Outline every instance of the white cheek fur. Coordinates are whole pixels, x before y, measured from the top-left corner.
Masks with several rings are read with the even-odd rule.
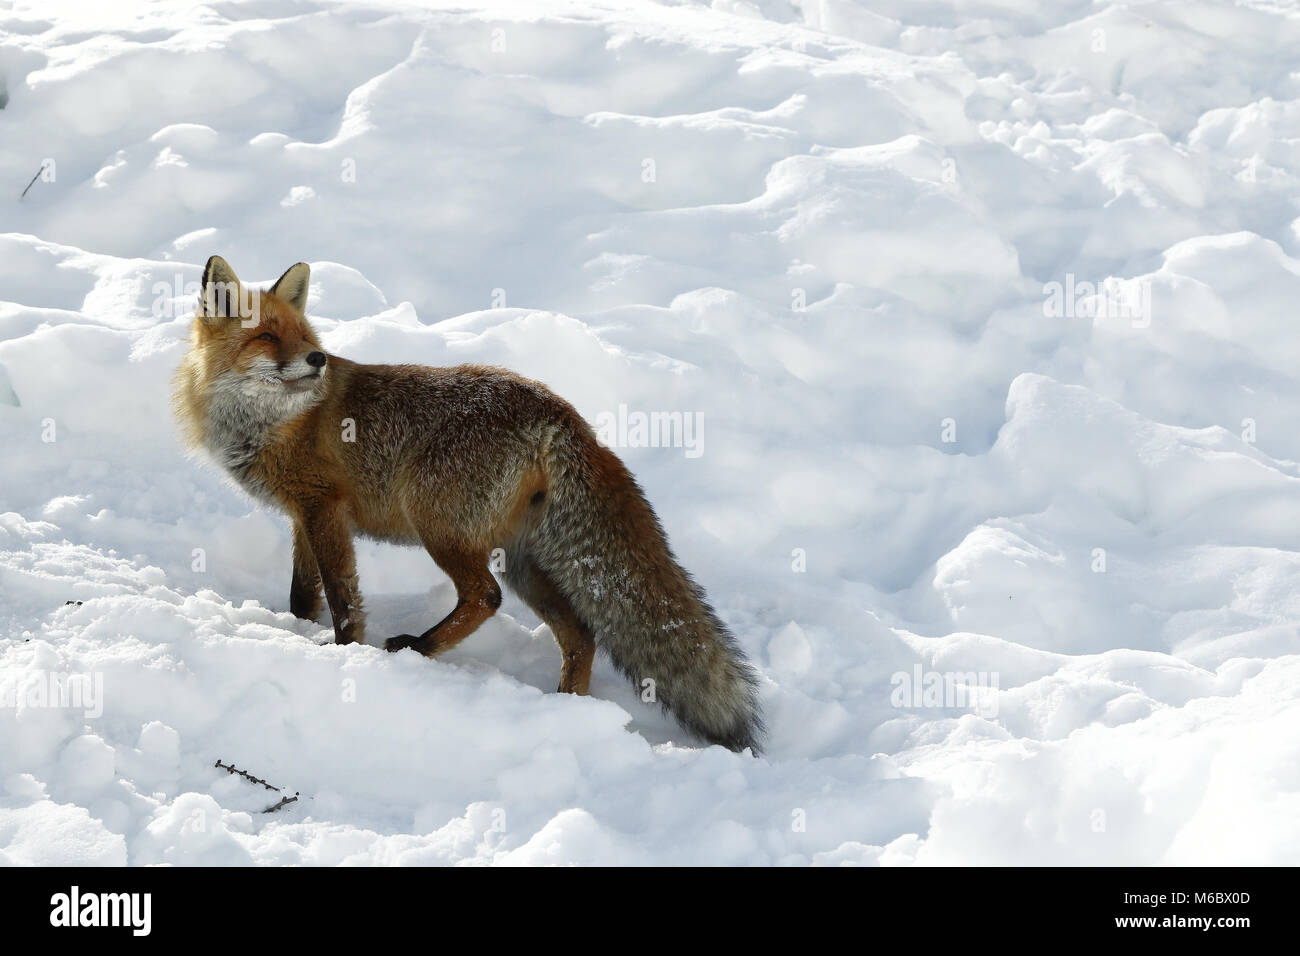
[[[317,371],[302,358],[293,360],[285,364],[283,368],[274,360],[259,356],[249,363],[243,377],[257,382],[282,388],[285,381],[299,378]],[[319,373],[322,379],[327,372],[327,368],[320,368]]]

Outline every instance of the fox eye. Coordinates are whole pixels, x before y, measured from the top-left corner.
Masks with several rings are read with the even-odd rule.
[[[269,332],[264,332],[257,336],[256,339],[278,344],[280,340],[277,336]]]

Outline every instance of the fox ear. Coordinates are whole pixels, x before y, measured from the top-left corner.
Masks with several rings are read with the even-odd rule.
[[[205,266],[201,282],[200,303],[200,313],[204,319],[211,322],[219,319],[238,317],[242,298],[242,286],[234,271],[222,257],[213,255]]]
[[[299,262],[288,269],[277,281],[269,292],[288,303],[301,312],[305,312],[310,275],[310,268],[307,263]]]

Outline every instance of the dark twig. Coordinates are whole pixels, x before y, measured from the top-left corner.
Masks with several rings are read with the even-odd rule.
[[[271,813],[276,811],[289,804],[297,801],[299,796],[298,791],[291,797],[284,797],[278,802],[272,806],[262,811],[262,813]]]
[[[231,765],[223,764],[218,757],[214,766],[223,769],[232,774],[238,775],[263,786],[267,789],[278,792],[282,792],[280,788],[271,785],[265,780],[256,777]]]
[[[21,194],[20,196],[20,200],[24,198],[31,187],[38,179],[45,168],[44,162],[41,167],[33,177]]]

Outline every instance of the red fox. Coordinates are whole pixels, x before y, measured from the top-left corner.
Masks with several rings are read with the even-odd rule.
[[[655,697],[688,729],[710,742],[757,753],[763,736],[756,674],[694,580],[677,564],[658,519],[633,477],[572,406],[541,384],[497,367],[359,364],[325,352],[304,314],[310,271],[304,262],[290,267],[269,291],[246,290],[224,259],[214,256],[206,263],[189,349],[175,375],[173,404],[188,446],[207,450],[248,494],[287,513],[292,523],[293,559],[289,606],[300,619],[318,617],[322,585],[338,643],[364,642],[364,620],[352,544],[353,534],[424,548],[455,585],[455,609],[423,634],[392,637],[383,644],[390,652],[410,648],[430,658],[465,639],[500,607],[502,592],[489,568],[492,552],[502,548],[505,581],[550,628],[562,654],[559,692],[587,694],[595,648],[600,647],[639,690],[652,680]]]

